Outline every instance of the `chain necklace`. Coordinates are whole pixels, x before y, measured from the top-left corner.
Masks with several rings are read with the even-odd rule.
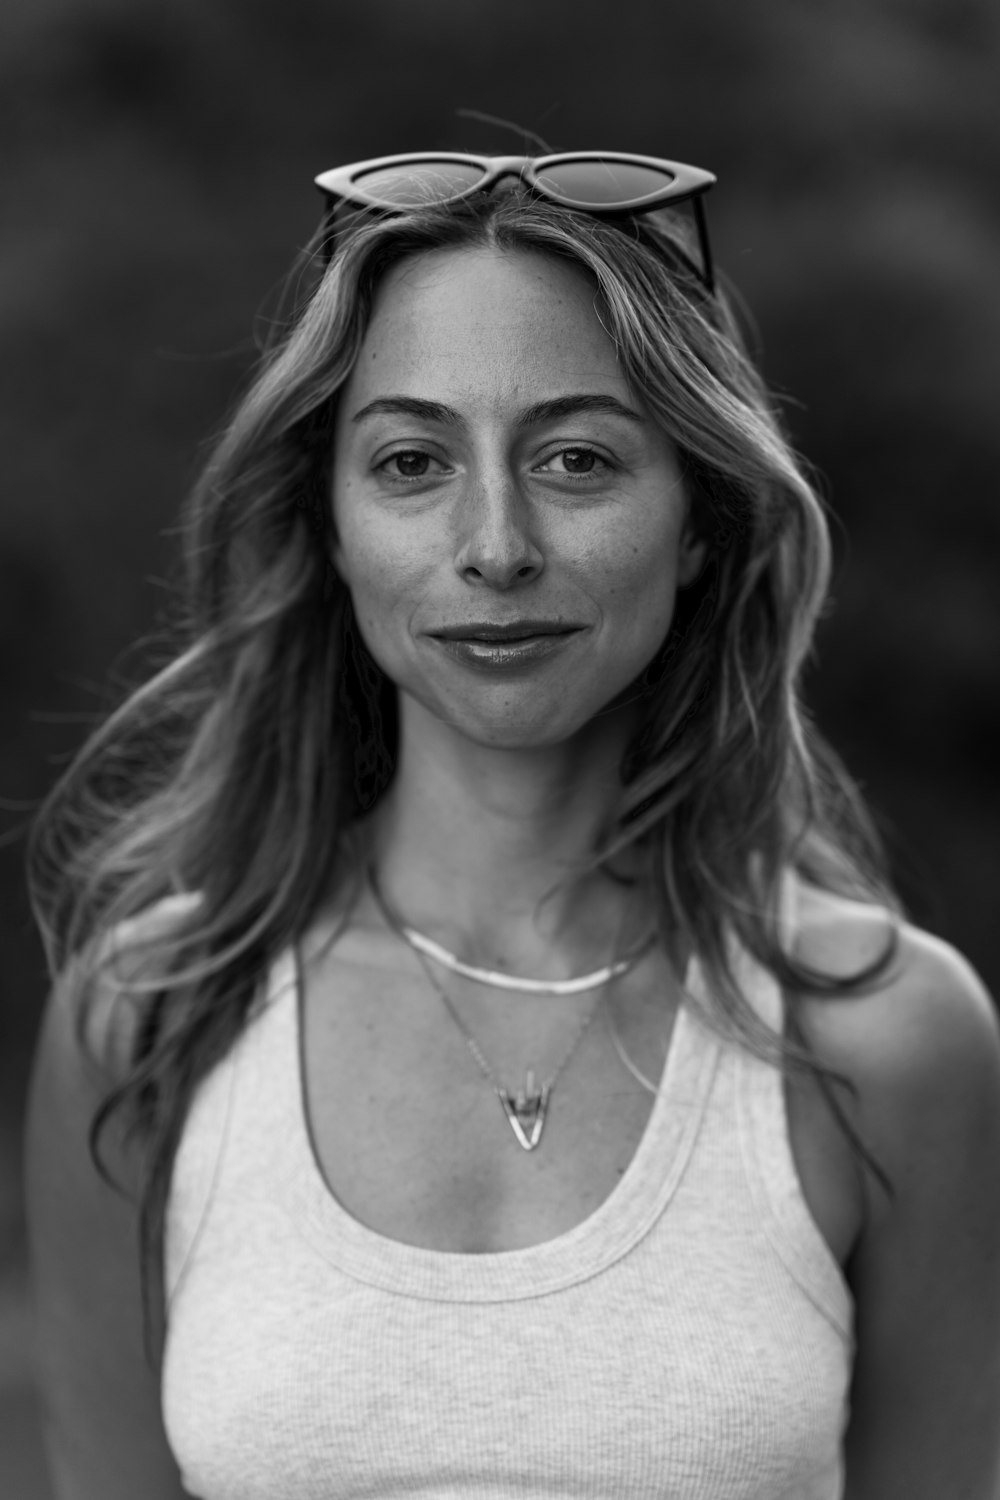
[[[526,1069],[524,1086],[516,1095],[503,1088],[494,1075],[481,1050],[460,1019],[450,999],[435,977],[427,962],[427,954],[446,954],[446,966],[480,982],[492,984],[512,977],[462,964],[457,957],[403,924],[391,913],[380,892],[373,867],[369,865],[368,876],[373,896],[386,923],[414,952],[431,986],[441,999],[464,1038],[475,1061],[497,1095],[507,1119],[520,1146],[527,1151],[535,1150],[541,1140],[552,1090],[557,1079],[571,1058],[599,1008],[608,982],[632,967],[652,939],[627,958],[596,972],[602,977],[584,976],[585,981],[518,981],[516,986],[500,985],[509,988],[531,986],[532,992],[571,993],[601,987],[597,999],[578,1028],[565,1055],[550,1076],[536,1090],[534,1069]],[[556,989],[555,984],[577,985],[577,990]]]

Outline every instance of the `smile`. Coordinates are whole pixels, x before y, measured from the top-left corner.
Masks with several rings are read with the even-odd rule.
[[[436,638],[451,640],[475,640],[493,643],[525,640],[554,635],[559,636],[577,632],[582,626],[571,623],[530,619],[525,619],[503,623],[483,622],[472,622],[444,627],[431,633]]]
[[[448,655],[470,667],[489,672],[507,672],[529,667],[560,653],[582,628],[578,626],[557,626],[524,622],[506,627],[461,626],[462,633],[439,632],[432,637]]]

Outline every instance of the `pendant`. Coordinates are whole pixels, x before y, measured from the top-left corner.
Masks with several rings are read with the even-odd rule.
[[[550,1084],[543,1085],[539,1093],[535,1091],[533,1070],[526,1073],[525,1086],[516,1097],[498,1087],[497,1092],[506,1115],[518,1142],[524,1150],[531,1151],[539,1144],[544,1126],[550,1090]]]

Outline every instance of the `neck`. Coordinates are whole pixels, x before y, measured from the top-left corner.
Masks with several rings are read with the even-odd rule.
[[[612,878],[606,870],[582,872],[612,821],[620,789],[621,725],[599,722],[571,744],[517,752],[475,745],[404,699],[397,770],[393,784],[371,819],[371,849],[383,893],[401,919],[475,964],[545,978],[562,978],[607,964],[615,947],[629,948],[648,926],[648,910],[635,887]]]

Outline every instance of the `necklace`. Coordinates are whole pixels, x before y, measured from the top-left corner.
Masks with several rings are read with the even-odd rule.
[[[540,994],[567,995],[582,993],[600,987],[627,971],[648,948],[655,938],[652,934],[633,953],[589,974],[572,979],[553,981],[529,979],[477,967],[465,962],[439,944],[412,928],[401,924],[396,930],[414,950],[432,958],[453,972],[477,982],[512,991]]]
[[[584,980],[555,982],[519,981],[513,985],[503,984],[510,976],[462,965],[456,956],[401,923],[390,911],[380,892],[373,867],[369,865],[368,876],[373,896],[386,923],[415,953],[429,983],[441,999],[464,1038],[476,1063],[495,1091],[519,1145],[526,1151],[533,1151],[540,1142],[545,1123],[550,1096],[556,1080],[571,1058],[599,1008],[606,983],[632,966],[649,945],[649,941],[627,958],[596,972],[602,977],[584,976]],[[532,992],[569,993],[600,987],[601,992],[576,1032],[567,1051],[554,1071],[536,1090],[534,1069],[526,1069],[524,1087],[515,1095],[498,1083],[478,1045],[461,1021],[450,999],[435,977],[425,957],[431,951],[446,954],[446,966],[480,982],[499,985],[504,988],[531,988]],[[554,988],[560,984],[576,985],[576,991]],[[422,940],[414,943],[413,936]]]
[[[479,983],[515,992],[563,996],[581,993],[601,987],[628,971],[649,948],[655,940],[655,933],[651,933],[637,948],[623,958],[589,974],[566,980],[534,980],[478,967],[467,963],[435,941],[391,915],[386,907],[377,884],[373,866],[368,867],[369,884],[383,917],[396,933],[418,954],[430,957],[453,972]]]

